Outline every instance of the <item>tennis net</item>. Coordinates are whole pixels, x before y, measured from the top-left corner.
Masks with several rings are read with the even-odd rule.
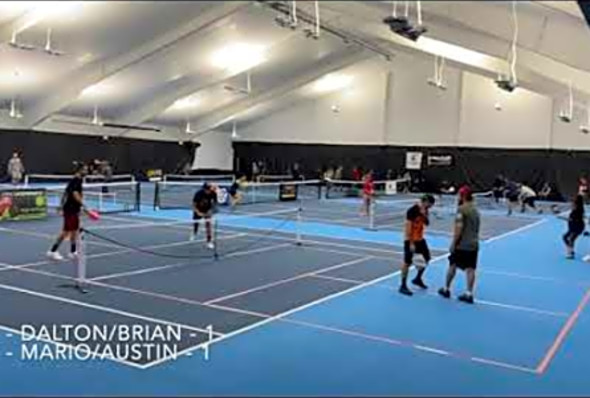
[[[296,207],[277,211],[257,213],[239,214],[215,213],[211,219],[211,247],[206,240],[206,220],[187,220],[137,221],[120,224],[91,225],[82,229],[79,245],[77,280],[83,284],[89,282],[156,272],[192,266],[221,259],[262,252],[288,245],[298,245],[302,243],[301,224],[301,210]],[[198,234],[194,234],[195,223],[199,223]]]
[[[83,186],[83,193],[85,205],[102,213],[115,213],[140,211],[141,192],[139,182],[115,182],[113,183],[85,183]],[[48,207],[51,209],[58,209],[61,207],[62,199],[67,185],[57,185],[55,186],[46,187]]]
[[[27,174],[24,181],[26,186],[37,186],[59,184],[67,184],[73,177],[73,175],[61,174]],[[83,178],[85,183],[103,183],[126,182],[135,182],[135,177],[130,174],[118,174],[107,177],[103,175],[88,175]]]
[[[296,200],[300,201],[317,200],[321,199],[321,191],[322,183],[318,180],[311,180],[307,181],[299,181],[276,183],[252,183],[240,184],[238,205],[279,202]],[[203,185],[202,183],[182,182],[163,182],[156,182],[154,201],[154,207],[157,209],[181,209],[192,208],[192,203],[194,195]],[[230,203],[229,194],[232,183],[221,183],[216,184],[219,204],[225,205]]]

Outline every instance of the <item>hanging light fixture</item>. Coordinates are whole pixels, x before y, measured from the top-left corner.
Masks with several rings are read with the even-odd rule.
[[[585,125],[581,125],[580,127],[580,131],[585,134],[586,134],[590,133],[590,102],[589,102],[586,109],[587,116],[587,120]]]
[[[428,84],[437,88],[441,90],[446,90],[446,85],[444,82],[444,74],[445,58],[441,56],[435,55],[434,62],[434,77],[428,79],[427,82]]]
[[[573,107],[574,103],[573,92],[572,82],[570,81],[568,85],[568,105],[566,109],[562,109],[559,114],[559,118],[562,122],[566,123],[570,123],[572,121],[573,117]]]
[[[232,126],[232,134],[231,136],[232,140],[239,138],[237,131],[237,123],[234,119]]]
[[[517,2],[513,0],[512,3],[513,36],[510,51],[507,59],[510,71],[509,76],[505,76],[500,74],[496,80],[496,83],[499,88],[505,91],[512,92],[518,85],[516,69],[517,55],[517,46],[519,31],[518,25]]]
[[[312,38],[316,40],[320,38],[321,31],[320,14],[319,0],[314,0],[314,7],[315,23],[313,27],[309,27],[304,30],[305,36],[308,38]]]
[[[423,26],[421,6],[421,1],[419,0],[415,2],[416,6],[416,15],[417,13],[416,25],[412,25],[409,18],[410,1],[405,1],[405,7],[404,16],[398,16],[397,11],[397,1],[392,1],[392,15],[383,20],[384,23],[389,26],[390,30],[394,33],[413,41],[417,41],[423,34],[427,32],[427,28]]]

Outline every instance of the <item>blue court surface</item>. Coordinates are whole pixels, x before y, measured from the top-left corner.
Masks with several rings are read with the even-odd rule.
[[[59,216],[39,221],[0,224],[0,353],[1,395],[11,395],[362,395],[590,395],[588,340],[590,333],[590,265],[580,259],[590,252],[589,238],[579,238],[576,260],[566,260],[561,236],[566,223],[551,213],[506,215],[503,208],[482,209],[482,238],[475,305],[466,305],[455,300],[464,287],[463,275],[459,272],[450,301],[435,294],[444,281],[453,220],[452,211],[441,207],[434,216],[427,237],[434,258],[425,276],[430,289],[406,298],[397,292],[402,254],[404,212],[370,228],[366,217],[359,214],[360,202],[350,199],[252,204],[221,212],[216,216],[215,251],[205,247],[203,228],[192,241],[188,210],[153,210],[147,194],[140,212],[106,215],[96,224],[85,219],[85,270],[86,294],[71,288],[80,277],[81,264],[72,260],[53,262],[44,256],[61,224]],[[114,325],[171,326],[179,330],[175,353],[122,358],[61,359],[51,358],[23,358],[23,325]],[[49,337],[36,342],[52,351],[77,344],[74,339]],[[102,343],[91,339],[86,344],[92,350]]]

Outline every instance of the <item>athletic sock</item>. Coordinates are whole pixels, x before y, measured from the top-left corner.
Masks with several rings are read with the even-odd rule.
[[[415,276],[415,280],[421,281],[422,279],[422,277],[425,271],[425,267],[420,267],[419,269],[418,267],[416,278]]]
[[[60,244],[59,243],[55,243],[51,248],[50,251],[52,252],[56,252],[58,249]]]
[[[76,246],[76,242],[72,242],[71,245],[71,253],[75,253],[77,248]]]

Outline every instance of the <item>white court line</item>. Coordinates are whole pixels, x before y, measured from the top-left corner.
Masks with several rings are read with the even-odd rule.
[[[564,318],[569,316],[569,314],[564,312],[558,312],[534,308],[532,307],[522,306],[502,303],[486,300],[482,300],[478,298],[475,303],[490,306],[513,310],[534,313],[538,314]],[[343,282],[353,284],[360,284],[364,282],[352,279],[351,279],[318,274],[311,277]],[[397,289],[386,285],[376,285],[375,287],[397,292]],[[439,296],[436,292],[426,293],[431,296]]]
[[[143,365],[134,362],[122,360],[116,356],[108,356],[104,354],[96,356],[89,348],[87,348],[83,345],[77,346],[79,350],[83,352],[92,354],[91,357],[97,357],[101,359],[105,359],[105,358],[114,362],[129,366],[140,369],[143,369]],[[50,339],[46,339],[41,336],[35,336],[37,340],[47,343],[53,344],[57,347],[74,347],[74,345],[55,341]],[[14,335],[23,335],[22,331],[5,325],[0,325],[0,329],[10,333]]]
[[[506,276],[523,279],[551,282],[561,284],[573,285],[577,285],[583,287],[587,287],[590,285],[590,281],[586,282],[572,281],[558,279],[556,278],[523,274],[518,273],[508,272],[497,270],[483,269],[479,272],[486,274],[495,275]]]
[[[193,326],[151,317],[112,308],[84,302],[72,299],[52,295],[30,290],[8,285],[0,284],[0,289],[2,289],[38,297],[54,301],[70,304],[77,306],[96,310],[135,319],[172,326],[181,327],[188,330],[201,333],[210,333],[207,329],[198,328]],[[222,337],[224,335],[217,332],[213,332],[214,335]]]
[[[546,219],[542,219],[538,221],[513,230],[507,232],[493,237],[486,240],[483,243],[487,244],[494,241],[513,235],[532,228],[540,225],[546,222],[548,220]]]
[[[397,271],[390,274],[363,283],[333,294],[329,295],[317,300],[313,301],[280,314],[274,315],[252,324],[229,333],[212,341],[216,343],[241,334],[257,328],[276,320],[280,320],[295,313],[320,304],[363,288],[377,284],[390,278],[394,277],[401,272]],[[122,290],[175,301],[198,305],[199,303],[192,300],[179,298],[171,296],[122,287],[99,283],[93,283],[97,285],[117,290]],[[263,317],[264,315],[257,314],[253,312],[215,305],[211,305],[210,307],[254,316]],[[169,360],[171,358],[166,358],[143,366],[144,370]],[[185,353],[189,353],[196,350],[201,349],[204,345],[199,345],[183,350],[180,354]],[[447,254],[432,259],[433,263],[447,256]],[[492,360],[487,362],[494,365]],[[502,366],[500,363],[496,366]],[[513,367],[515,370],[519,367]],[[499,236],[498,239],[504,236]],[[515,231],[514,233],[521,231]]]
[[[52,234],[39,232],[11,229],[3,227],[0,227],[0,232],[5,232],[17,235],[21,235],[30,236],[41,238],[45,240],[52,239],[56,238],[58,234]],[[90,244],[94,244],[97,246],[110,247],[117,247],[113,244],[98,242],[93,242]]]
[[[212,299],[204,302],[205,305],[214,304],[245,295],[270,288],[312,276],[317,273],[322,272],[326,272],[328,271],[342,268],[372,259],[372,256],[364,256],[364,257],[341,263],[318,270],[296,275],[295,276],[271,282],[266,284],[242,291]]]
[[[180,246],[190,244],[205,242],[204,238],[193,241],[181,241],[169,243],[145,246],[140,246],[139,249],[156,249]],[[42,260],[44,261],[40,261],[16,265],[10,265],[11,269],[9,270],[22,269],[41,266],[42,265],[48,265],[60,263],[65,263],[69,262],[68,260],[60,261]],[[135,252],[135,249],[122,249],[117,251],[98,253],[85,256],[88,259],[93,259],[112,256],[114,255],[125,254]],[[244,233],[237,233],[233,235],[229,234],[218,239],[224,240],[233,239],[248,235]],[[8,270],[0,268],[0,272]],[[116,247],[122,247],[120,246],[112,245]]]
[[[471,357],[470,359],[475,362],[501,367],[507,368],[508,369],[521,371],[529,373],[537,374],[537,370],[524,367],[496,361],[483,358],[475,357]]]
[[[187,257],[187,261],[183,262],[153,267],[130,271],[122,272],[113,274],[109,274],[89,279],[91,281],[98,281],[112,279],[129,276],[133,276],[137,275],[178,268],[192,264],[190,261],[191,259]],[[267,247],[245,251],[234,252],[225,256],[220,256],[220,259],[225,258],[256,253],[273,250],[291,245],[286,243]],[[211,257],[211,262],[215,261]]]

